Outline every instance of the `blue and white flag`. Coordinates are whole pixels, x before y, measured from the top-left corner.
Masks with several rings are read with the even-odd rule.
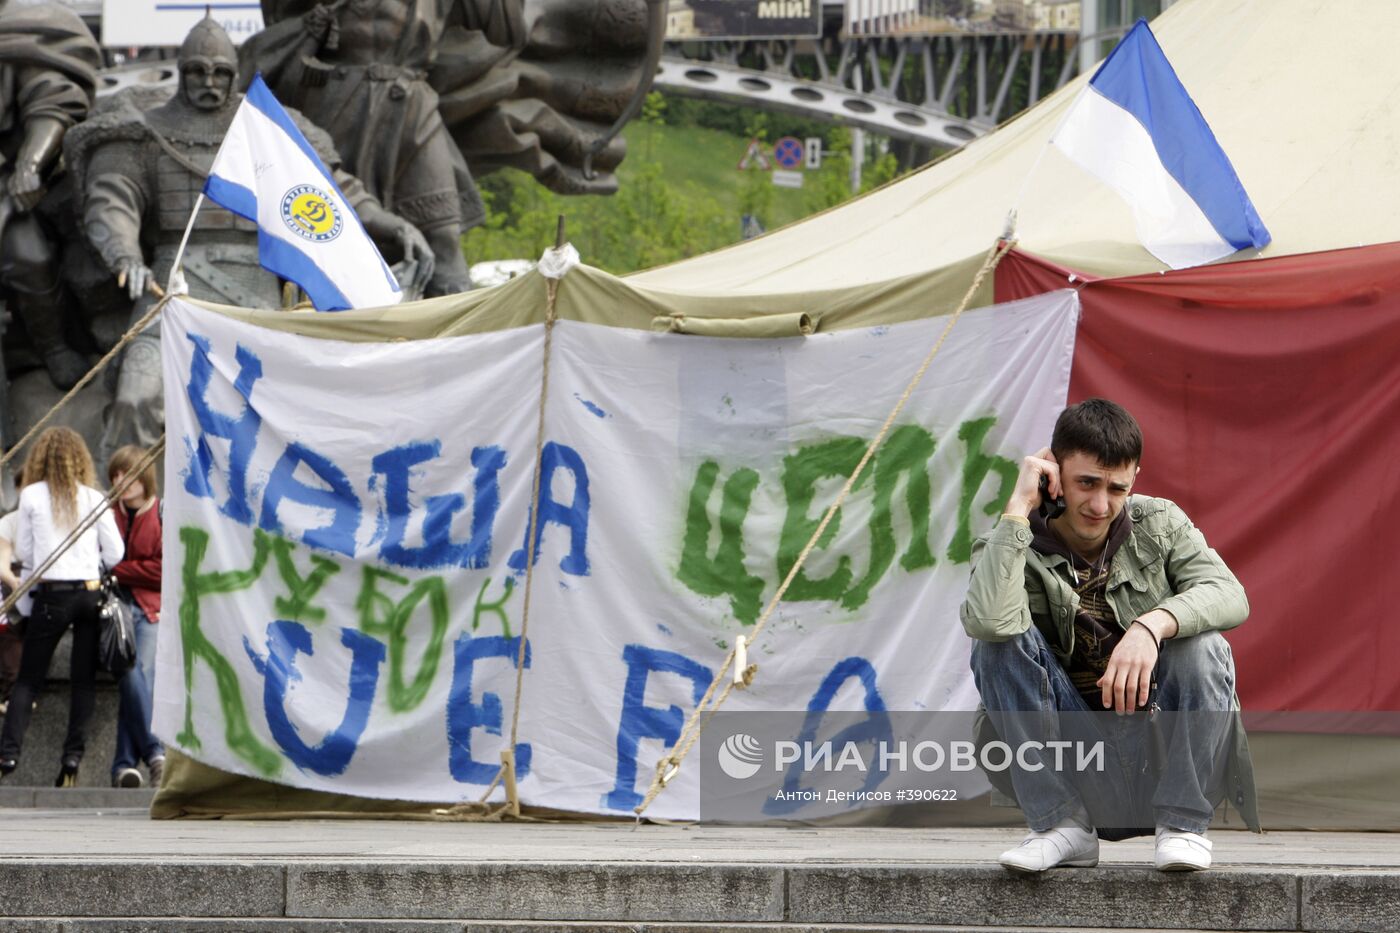
[[[203,191],[211,200],[258,225],[260,263],[268,270],[301,286],[318,310],[327,311],[397,304],[403,297],[397,281],[322,161],[258,74],[254,78],[213,163]]]
[[[1271,239],[1230,162],[1166,58],[1145,20],[1139,20],[1104,62],[1066,115],[1051,142],[1080,166],[1115,190],[1132,208],[1140,240],[1151,253],[1174,269],[1211,262],[1241,249],[1265,247]]]

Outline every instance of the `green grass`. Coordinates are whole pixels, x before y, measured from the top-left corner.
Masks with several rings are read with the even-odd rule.
[[[834,129],[833,151],[820,170],[804,172],[804,189],[773,187],[769,173],[758,169],[738,170],[750,139],[722,131],[693,125],[671,126],[654,119],[636,121],[625,130],[629,153],[618,170],[620,191],[612,196],[555,196],[523,173],[507,170],[482,179],[489,212],[485,223],[467,234],[463,245],[470,262],[518,258],[535,259],[553,242],[558,214],[566,215],[569,235],[586,262],[619,275],[683,259],[730,245],[741,238],[741,216],[754,213],[769,231],[849,198],[849,137]],[[894,171],[893,157],[885,157],[885,175]],[[879,181],[877,172],[868,172],[867,181]]]
[[[733,219],[737,240],[740,214],[740,191],[744,173],[736,169],[747,148],[748,139],[704,127],[682,127],[634,122],[623,131],[628,144],[627,156],[618,171],[620,185],[626,186],[644,164],[658,161],[663,166],[667,181],[690,193],[706,197]],[[773,188],[772,217],[767,218],[766,229],[774,229],[813,213],[809,190],[825,169],[808,172],[803,189]],[[766,147],[771,160],[771,140]]]

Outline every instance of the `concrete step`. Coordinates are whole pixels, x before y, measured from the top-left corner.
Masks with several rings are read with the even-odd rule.
[[[0,787],[0,809],[68,809],[91,810],[137,809],[148,811],[155,792],[152,788],[127,789],[106,787],[81,787],[67,788],[12,786],[7,783]]]
[[[1027,879],[984,865],[763,864],[651,862],[502,862],[262,860],[163,861],[149,858],[137,860],[0,859],[0,917],[12,918],[0,931],[231,930],[387,930],[362,924],[368,918],[386,921],[396,929],[466,931],[550,929],[603,933],[674,930],[867,930],[992,929],[1084,930],[1095,929],[1390,931],[1400,928],[1400,874],[1388,871],[1292,869],[1227,869],[1195,874],[1161,874],[1148,867],[1101,867],[1091,870],[1060,870]],[[186,917],[219,921],[198,926]]]
[[[1085,931],[1094,929],[1400,931],[1400,845],[1386,833],[1215,833],[1216,868],[1200,874],[1161,874],[1151,869],[1151,837],[1104,844],[1098,868],[1056,870],[1039,877],[1012,876],[995,866],[996,854],[1020,841],[1021,830],[849,827],[637,826],[612,822],[464,823],[349,819],[152,821],[140,810],[10,809],[0,815],[0,933],[102,931],[324,933],[555,931],[562,933],[683,933],[766,930],[781,933],[965,930]]]
[[[489,921],[485,922],[377,920],[206,920],[143,918],[71,918],[60,920],[0,920],[0,933],[401,933],[603,933],[1108,933],[1116,928],[1077,928],[838,924],[745,924],[735,925],[652,923],[579,923],[552,921]],[[1224,931],[1174,931],[1170,933],[1220,933]],[[1160,929],[1138,933],[1169,933]]]

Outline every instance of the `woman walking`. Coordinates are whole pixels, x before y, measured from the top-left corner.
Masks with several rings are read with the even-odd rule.
[[[136,662],[119,680],[119,713],[115,754],[112,766],[113,787],[142,787],[142,777],[136,765],[143,759],[148,767],[152,786],[159,786],[164,764],[164,747],[151,731],[152,698],[154,694],[155,652],[161,601],[162,533],[155,463],[151,462],[131,481],[112,510],[125,546],[125,555],[112,571],[121,587],[121,595],[131,610],[135,630]],[[108,478],[114,489],[123,482],[146,455],[146,450],[129,444],[114,452],[108,464]]]
[[[101,509],[101,518],[56,559],[32,588],[33,606],[25,631],[19,678],[14,688],[0,741],[0,778],[16,769],[33,702],[45,683],[51,659],[63,633],[72,626],[70,715],[56,787],[74,786],[85,747],[85,731],[95,705],[95,678],[98,662],[100,580],[103,566],[116,566],[123,554],[123,544],[111,511],[105,508],[105,496],[95,488],[94,463],[81,437],[69,427],[44,430],[30,450],[23,469],[24,485],[20,498],[15,554],[30,574],[48,560],[86,515]]]

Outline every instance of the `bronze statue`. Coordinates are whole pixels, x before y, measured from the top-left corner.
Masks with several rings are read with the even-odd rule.
[[[318,8],[311,0],[264,0],[269,28],[245,47],[245,63],[262,68],[284,104],[312,107],[333,135],[292,114],[328,165],[412,297],[469,287],[459,235],[483,215],[472,176],[506,165],[529,172],[556,192],[611,193],[625,145],[616,134],[641,103],[660,54],[665,0],[340,0]],[[165,284],[183,226],[237,104],[234,49],[211,23],[197,28],[183,47],[178,87],[137,87],[92,103],[100,52],[79,19],[60,7],[7,8],[0,0],[0,292],[48,370],[20,375],[8,400],[0,370],[0,443],[11,442],[10,419],[29,425],[58,399],[50,383],[67,386],[155,300],[152,283]],[[152,331],[128,346],[117,378],[92,382],[63,416],[105,454],[121,443],[150,444],[162,428],[158,340]],[[207,203],[197,217],[183,266],[194,295],[246,306],[279,306],[279,282],[257,264],[254,227]],[[6,360],[27,365],[24,341],[5,336]],[[429,226],[431,240],[392,212],[397,204]],[[363,170],[365,186],[335,167]]]
[[[387,205],[419,226],[431,241],[438,264],[429,294],[451,293],[470,287],[459,235],[482,220],[484,211],[471,174],[507,165],[527,171],[552,189],[567,193],[610,193],[616,189],[615,168],[626,150],[615,132],[650,83],[665,26],[661,0],[342,0],[311,6],[304,0],[262,0],[267,28],[242,47],[244,82],[260,71],[281,102],[298,108],[330,133],[350,169]]]
[[[132,322],[142,318],[170,277],[177,249],[210,167],[241,100],[236,91],[237,52],[223,29],[210,17],[193,27],[179,53],[179,87],[173,98],[144,110],[134,94],[118,100],[68,135],[65,151],[75,179],[87,238],[134,303]],[[256,225],[206,201],[195,219],[181,265],[191,296],[246,307],[281,308],[281,281],[259,265]],[[158,321],[126,346],[101,445],[103,456],[127,442],[149,447],[163,430]],[[410,296],[421,289],[432,272],[432,252],[419,230],[385,210],[359,181],[339,168],[339,158],[327,135],[298,114],[288,111],[328,167],[367,230],[386,253],[400,252],[416,279],[403,283]]]
[[[65,295],[59,272],[59,257],[53,225],[36,209],[55,179],[64,133],[90,113],[101,58],[97,44],[79,16],[58,5],[0,8],[0,286],[55,386],[65,390],[77,382],[88,368],[85,358],[70,346],[65,334]]]

